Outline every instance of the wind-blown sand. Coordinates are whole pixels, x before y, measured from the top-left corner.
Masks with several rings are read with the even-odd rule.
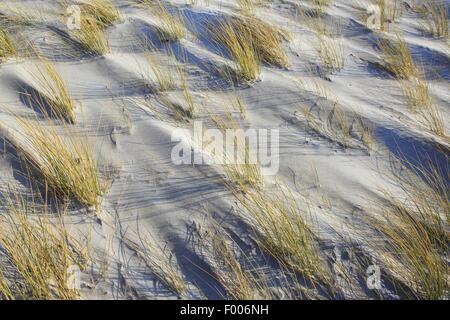
[[[167,43],[173,52],[175,62],[167,58],[164,47],[155,36],[154,27],[159,21],[147,10],[127,1],[114,0],[124,19],[106,30],[112,52],[99,57],[89,56],[64,36],[67,30],[60,14],[66,10],[50,0],[20,2],[38,16],[36,22],[29,26],[9,24],[8,33],[23,46],[18,57],[0,63],[0,122],[4,137],[12,137],[17,126],[13,115],[29,116],[35,113],[24,96],[23,90],[41,90],[29,73],[37,59],[24,57],[26,43],[33,41],[45,57],[54,62],[76,103],[77,132],[88,136],[94,147],[100,168],[109,173],[109,188],[102,198],[98,212],[73,206],[65,219],[66,227],[80,242],[88,244],[93,262],[82,274],[81,298],[98,299],[173,299],[179,296],[167,287],[147,265],[140,252],[146,248],[144,238],[157,244],[164,253],[160,259],[173,266],[189,287],[181,297],[199,299],[224,297],[224,291],[214,273],[214,265],[205,246],[211,218],[222,226],[248,255],[258,254],[259,267],[276,270],[269,258],[262,259],[249,225],[240,213],[242,206],[226,185],[220,166],[200,165],[175,165],[171,160],[171,150],[178,143],[170,140],[172,133],[179,128],[192,128],[193,121],[177,121],[142,79],[140,73],[145,63],[140,41],[144,36],[152,40],[166,64],[183,65],[194,102],[201,107],[194,119],[208,121],[206,110],[216,114],[232,109],[230,105],[236,92],[246,106],[245,127],[279,129],[279,170],[276,176],[264,176],[264,188],[268,190],[284,184],[308,211],[319,239],[320,248],[338,284],[342,285],[339,298],[397,298],[402,297],[385,281],[377,292],[367,289],[364,277],[351,288],[344,281],[338,266],[343,265],[344,273],[356,277],[351,248],[356,248],[369,260],[377,255],[370,247],[374,239],[367,236],[370,232],[363,219],[384,201],[383,189],[397,190],[392,180],[392,155],[401,156],[414,163],[431,157],[442,169],[448,170],[449,139],[435,134],[408,108],[397,80],[376,65],[382,58],[376,48],[376,34],[365,25],[352,1],[338,0],[326,9],[323,18],[337,32],[344,51],[344,67],[339,71],[327,72],[317,52],[318,38],[303,22],[297,11],[311,7],[308,1],[272,1],[256,6],[255,15],[290,32],[293,39],[282,42],[291,65],[285,68],[263,65],[260,78],[252,85],[238,85],[233,90],[213,68],[230,62],[204,35],[204,25],[219,15],[236,11],[238,7],[235,1],[197,1],[193,6],[181,1],[170,1],[170,8],[182,12],[186,19],[187,34],[180,42]],[[391,25],[390,37],[396,28],[401,30],[415,60],[423,66],[433,99],[440,108],[445,127],[449,129],[450,73],[449,39],[436,39],[424,34],[416,16],[405,5],[403,16]],[[360,117],[373,131],[373,146],[370,153],[359,139],[350,138],[355,147],[343,148],[339,142],[309,129],[301,108],[316,111],[317,104],[325,101],[314,83],[319,83],[331,93],[344,111],[351,115],[355,129]],[[4,192],[10,184],[25,190],[22,167],[5,151],[0,159],[0,183]],[[182,101],[182,90],[174,90],[173,96]],[[14,6],[18,1],[1,0],[2,4]],[[370,1],[360,1],[362,8]]]

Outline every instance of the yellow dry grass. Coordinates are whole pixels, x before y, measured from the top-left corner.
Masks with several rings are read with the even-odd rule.
[[[256,152],[250,141],[247,144],[246,131],[242,130],[239,123],[229,111],[224,115],[210,115],[213,122],[225,137],[227,132],[232,133],[227,129],[231,129],[234,134],[233,139],[233,146],[232,150],[227,150],[223,156],[223,159],[219,159],[219,163],[223,163],[222,167],[224,171],[226,179],[226,184],[230,183],[232,187],[236,187],[245,192],[249,187],[254,188],[260,188],[263,183],[263,178],[260,165],[257,163]]]
[[[171,13],[166,4],[165,4],[160,0],[143,0],[139,3],[144,6],[152,10],[156,16],[160,21],[161,25],[158,29],[158,35],[161,41],[178,41],[184,38],[186,34],[186,30],[184,22],[184,18],[182,14],[178,12],[176,13]]]
[[[414,5],[425,20],[425,27],[428,33],[435,37],[449,37],[448,20],[448,8],[445,1],[426,0]]]
[[[336,39],[330,38],[326,36],[319,36],[319,46],[317,50],[322,61],[326,67],[332,71],[339,71],[344,68],[345,61],[344,50],[342,43],[340,39]]]
[[[16,47],[4,29],[0,27],[0,62],[1,62],[12,56],[16,55]]]
[[[108,40],[105,36],[103,26],[97,22],[97,20],[87,16],[82,16],[81,21],[81,25],[80,29],[74,30],[73,33],[76,40],[80,43],[81,47],[89,53],[97,55],[102,55],[110,51]]]
[[[385,192],[389,204],[380,205],[381,214],[378,218],[373,217],[369,219],[373,227],[384,237],[385,241],[380,246],[383,253],[381,258],[391,276],[411,290],[414,298],[427,299],[443,299],[448,295],[449,285],[449,277],[447,261],[450,237],[448,228],[450,220],[450,191],[448,183],[448,172],[416,166],[411,169],[402,165],[403,176],[398,178],[397,183],[405,195],[400,195],[390,192]]]
[[[282,45],[284,40],[290,39],[290,34],[284,30],[274,26],[255,17],[234,15],[226,18],[217,25],[209,25],[208,28],[212,36],[213,40],[222,45],[227,49],[229,54],[236,64],[238,77],[246,81],[254,81],[258,76],[260,72],[260,62],[264,62],[273,65],[281,67],[288,67],[289,61]]]
[[[408,46],[405,40],[398,33],[395,39],[379,39],[378,44],[377,44],[382,56],[383,62],[383,67],[390,73],[394,76],[399,79],[407,79],[419,76],[419,72],[416,66],[412,57]]]
[[[260,58],[255,48],[253,41],[243,27],[235,28],[231,21],[224,21],[218,26],[210,26],[209,30],[211,32],[213,40],[226,47],[228,53],[234,61],[237,77],[243,81],[252,82],[257,79],[261,71],[260,62]]]
[[[48,110],[51,116],[55,116],[58,118],[63,119],[72,124],[76,123],[75,108],[75,104],[70,95],[66,83],[56,69],[53,63],[39,54],[38,55],[38,62],[39,62],[34,71],[29,72],[38,85],[41,90],[43,90],[43,94],[38,97],[31,97],[33,103],[47,113],[44,106],[44,102],[52,110]]]
[[[122,20],[121,14],[115,6],[110,0],[91,0],[88,2],[83,4],[82,9],[81,7],[82,14],[87,16],[96,21],[103,28],[105,28],[112,25],[116,22]]]
[[[145,264],[155,275],[163,285],[181,297],[186,297],[188,287],[184,278],[175,261],[173,261],[172,254],[166,244],[164,247],[158,243],[159,242],[149,234],[140,238],[140,245],[128,238],[124,239],[126,245],[131,249],[135,251]]]
[[[299,274],[311,285],[328,282],[329,275],[327,270],[321,262],[317,239],[310,225],[309,214],[307,208],[301,209],[297,201],[289,191],[281,189],[270,192],[259,190],[249,190],[244,194],[236,189],[231,189],[236,197],[248,212],[247,218],[250,224],[254,229],[257,239],[258,246],[264,251],[271,255],[275,259],[287,270],[293,271]]]
[[[7,299],[78,299],[80,295],[78,289],[74,288],[70,278],[70,268],[75,267],[81,270],[85,269],[88,261],[86,252],[68,233],[63,223],[63,219],[67,208],[58,206],[57,215],[51,218],[52,213],[48,211],[50,207],[45,204],[35,204],[27,200],[16,192],[1,201],[2,213],[0,217],[0,245],[6,259],[5,267],[0,268],[0,297]]]
[[[43,123],[37,119],[16,117],[18,125],[18,132],[15,138],[18,147],[21,151],[26,162],[36,173],[42,176],[42,183],[59,197],[66,198],[73,198],[81,204],[98,208],[100,204],[100,197],[105,190],[106,185],[99,175],[93,149],[87,138],[79,135],[74,128],[60,121],[62,125],[58,127],[53,120],[48,119]]]

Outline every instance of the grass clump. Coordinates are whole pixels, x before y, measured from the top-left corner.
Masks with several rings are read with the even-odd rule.
[[[46,20],[44,12],[41,7],[37,6],[38,5],[26,4],[27,5],[17,3],[17,2],[13,5],[8,4],[3,2],[4,3],[0,3],[0,8],[3,14],[2,13],[1,19],[8,22],[19,25],[28,26],[34,25],[40,23],[45,22]]]
[[[434,133],[439,136],[446,137],[446,132],[443,115],[438,105],[436,105],[430,95],[430,90],[428,82],[419,77],[408,80],[401,80],[400,82],[407,105],[410,110],[418,115],[420,121]]]
[[[411,290],[414,298],[425,299],[443,299],[448,298],[449,283],[447,259],[448,255],[448,246],[450,238],[448,228],[450,217],[450,192],[448,182],[448,172],[442,172],[436,169],[416,168],[410,169],[403,167],[403,172],[408,172],[405,176],[399,178],[398,183],[405,196],[402,196],[388,192],[386,193],[389,205],[384,204],[380,207],[382,211],[381,217],[370,219],[372,225],[385,239],[381,246],[384,253],[382,258],[391,276],[398,280]]]
[[[274,26],[255,17],[231,16],[231,22],[235,29],[241,30],[247,34],[254,44],[254,48],[257,52],[262,62],[281,67],[287,67],[289,63],[287,56],[282,46],[283,40],[290,40],[290,34],[286,31],[280,28]]]
[[[339,71],[344,68],[345,61],[344,50],[342,43],[339,39],[333,39],[326,36],[320,36],[319,39],[320,46],[317,50],[323,62],[330,70],[335,71]]]
[[[158,1],[158,4],[155,12],[161,20],[162,24],[162,28],[158,30],[161,41],[178,41],[184,38],[186,34],[186,30],[183,17],[179,14],[175,15],[175,16],[170,13],[166,7],[162,2]]]
[[[401,37],[398,33],[395,40],[385,39],[379,39],[378,44],[377,44],[382,56],[383,60],[383,68],[391,74],[398,79],[408,79],[412,77],[417,77],[419,74],[407,44]]]
[[[440,1],[426,0],[422,5],[422,13],[424,18],[426,22],[426,27],[428,32],[435,37],[449,37],[448,26],[448,9],[445,1]]]
[[[334,0],[311,0],[310,2],[312,3],[314,10],[316,13],[317,14],[321,14],[325,12],[328,6],[334,3]]]
[[[431,105],[431,98],[429,94],[429,86],[426,81],[419,78],[415,78],[409,81],[405,80],[401,81],[400,83],[409,108],[411,111],[415,112],[422,109],[427,108]]]
[[[231,21],[224,21],[218,26],[211,26],[210,31],[214,40],[226,47],[226,49],[236,65],[236,73],[239,79],[249,82],[256,80],[258,78],[261,71],[260,64],[260,58],[254,46],[253,41],[243,27],[235,28]]]
[[[84,3],[81,8],[81,15],[80,28],[73,31],[76,39],[87,52],[97,55],[102,55],[109,52],[110,50],[108,41],[105,35],[106,28],[112,25],[117,21],[121,21],[122,19],[119,11],[110,0],[93,0],[86,3]]]
[[[99,175],[91,146],[87,138],[78,136],[74,128],[64,124],[60,131],[55,125],[54,121],[48,120],[43,124],[36,120],[16,117],[19,127],[18,144],[25,160],[35,172],[41,175],[46,187],[54,191],[56,196],[67,198],[74,197],[81,205],[93,206],[97,209],[100,204],[99,196],[103,194],[105,186]]]
[[[248,134],[240,126],[240,124],[234,116],[229,112],[224,115],[211,115],[211,119],[224,136],[228,139],[232,140],[232,145],[222,154],[213,156],[223,158],[218,160],[224,171],[227,183],[231,183],[232,187],[236,187],[245,192],[249,187],[259,189],[263,184],[263,177],[260,165],[257,160],[257,152],[255,148],[255,141],[252,141],[252,132]]]
[[[141,73],[142,78],[147,82],[156,82],[157,86],[156,91],[164,91],[175,90],[177,87],[177,79],[174,75],[174,70],[169,67],[159,56],[150,53],[146,53],[145,58],[146,66],[142,66]]]
[[[62,221],[66,211],[65,207],[58,207],[57,215],[53,220],[57,222],[51,222],[47,205],[34,204],[17,194],[4,198],[1,204],[4,210],[0,217],[0,246],[5,254],[5,268],[0,268],[0,297],[7,299],[78,299],[80,295],[79,291],[73,285],[70,278],[70,268],[74,267],[85,270],[87,262],[87,258],[84,252],[68,233]]]
[[[169,47],[167,48],[168,54],[167,60],[162,58],[154,44],[149,39],[143,39],[141,46],[144,51],[144,63],[139,65],[139,73],[142,78],[153,91],[161,92],[166,91],[174,90],[177,88],[179,80],[176,75],[181,73],[181,68],[175,58],[173,52]]]
[[[389,23],[396,21],[396,19],[402,15],[402,5],[401,1],[397,0],[377,0],[379,8],[380,8],[380,29],[381,31],[385,31],[389,28]]]
[[[282,46],[283,40],[289,39],[290,35],[282,29],[273,26],[255,17],[243,16],[230,16],[217,24],[208,26],[210,32],[214,41],[225,47],[237,66],[237,73],[240,78],[246,81],[254,81],[258,76],[260,72],[260,62],[263,62],[281,67],[285,67],[289,65],[287,56]]]
[[[255,5],[254,0],[237,0],[237,3],[241,12],[248,15],[253,14],[255,9]]]
[[[121,21],[122,18],[118,10],[110,0],[91,0],[87,3],[83,4],[82,9],[82,14],[89,17],[94,20],[103,28],[113,25],[117,21]]]
[[[164,286],[181,297],[186,297],[188,286],[179,269],[174,262],[172,257],[172,253],[168,251],[167,246],[162,246],[152,237],[149,235],[143,237],[139,240],[141,245],[127,238],[125,239],[125,243],[131,250],[135,251],[145,264],[154,274]]]
[[[312,110],[302,107],[296,115],[304,119],[309,129],[313,130],[317,134],[345,148],[354,148],[365,149],[370,154],[373,148],[374,140],[372,128],[359,116],[353,113],[345,112],[339,104],[335,103],[332,109],[328,111],[319,104],[317,104],[318,110],[315,112]]]
[[[10,38],[9,37],[5,30],[3,30],[0,26],[0,62],[7,59],[8,58],[15,55],[16,53],[16,48],[14,44]]]
[[[226,232],[218,223],[211,219],[212,228],[204,234],[205,239],[203,247],[207,249],[207,256],[214,273],[214,277],[222,285],[226,292],[226,298],[241,300],[268,299],[273,299],[274,296],[270,290],[269,281],[263,271],[257,269],[252,260]]]
[[[105,36],[104,31],[102,24],[99,24],[98,21],[90,17],[82,16],[81,21],[81,28],[74,31],[75,38],[80,44],[83,49],[92,54],[98,55],[102,55],[109,52],[110,50],[108,41]]]
[[[141,3],[144,6],[151,9],[160,21],[161,25],[161,28],[158,28],[158,35],[161,41],[178,41],[184,38],[186,34],[186,30],[183,17],[180,13],[174,14],[170,12],[165,4],[160,0],[142,0]]]
[[[441,110],[438,105],[434,104],[430,104],[427,108],[419,111],[419,115],[422,121],[432,132],[441,137],[448,138],[444,122],[444,119]]]
[[[31,72],[32,76],[44,93],[42,96],[36,97],[31,97],[33,103],[35,104],[50,115],[58,118],[63,119],[72,124],[76,123],[75,110],[75,104],[70,95],[65,81],[57,71],[53,63],[40,55],[38,55],[39,60],[39,64],[36,68],[36,72]],[[45,107],[48,106],[51,110],[46,111]],[[44,106],[44,101],[45,99],[45,106]]]
[[[280,190],[270,193],[258,190],[249,190],[244,194],[238,191],[233,193],[248,212],[249,225],[253,226],[257,239],[258,246],[278,261],[282,266],[299,274],[312,285],[327,279],[327,272],[324,268],[321,262],[318,246],[314,233],[307,221],[307,216],[301,211],[299,206],[292,194],[284,190]]]

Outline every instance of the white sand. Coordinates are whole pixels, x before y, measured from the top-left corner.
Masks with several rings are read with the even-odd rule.
[[[103,198],[99,217],[85,210],[75,210],[68,220],[70,231],[84,239],[88,238],[98,260],[95,269],[103,259],[107,269],[104,276],[83,274],[82,298],[176,298],[175,294],[164,288],[134,251],[125,245],[128,239],[139,242],[136,235],[149,233],[164,247],[173,250],[172,262],[178,266],[189,285],[189,298],[217,298],[216,281],[203,270],[208,268],[208,259],[201,255],[199,247],[205,211],[251,247],[255,247],[241,218],[236,213],[238,203],[223,184],[218,167],[203,165],[174,165],[171,161],[171,133],[180,126],[187,127],[191,125],[176,122],[167,115],[158,118],[149,110],[139,106],[139,102],[145,102],[145,95],[152,99],[139,76],[141,53],[132,46],[147,29],[158,22],[143,9],[131,6],[127,1],[115,1],[126,21],[107,30],[113,52],[102,57],[70,58],[69,53],[75,49],[60,39],[54,28],[65,29],[52,13],[56,8],[51,0],[19,1],[28,6],[38,5],[46,18],[33,26],[16,27],[11,33],[17,38],[36,41],[46,56],[57,61],[55,65],[65,80],[73,97],[82,108],[78,107],[76,113],[80,130],[87,132],[96,146],[99,163],[115,170],[111,187]],[[323,251],[330,259],[345,246],[332,228],[364,246],[365,241],[355,233],[360,216],[381,194],[381,188],[389,186],[390,152],[396,153],[398,145],[409,157],[415,157],[414,148],[421,154],[434,151],[437,143],[449,149],[449,142],[433,134],[408,110],[397,82],[391,77],[369,64],[380,59],[374,47],[376,37],[360,20],[350,1],[339,0],[326,11],[325,20],[341,20],[344,30],[342,36],[345,53],[345,68],[328,76],[329,82],[309,72],[322,64],[314,48],[318,42],[313,33],[295,17],[295,7],[300,1],[276,1],[257,8],[257,15],[290,31],[294,39],[284,45],[292,65],[285,69],[263,66],[260,81],[250,87],[243,86],[236,89],[246,105],[248,126],[254,128],[278,128],[280,132],[280,169],[277,177],[267,177],[266,187],[270,187],[276,180],[290,186],[296,196],[307,196],[312,205]],[[181,1],[174,2],[192,22],[188,34],[177,46],[185,50],[187,59],[184,64],[192,93],[197,102],[214,110],[225,110],[227,102],[220,91],[222,80],[210,71],[208,66],[214,63],[223,64],[226,59],[218,55],[206,42],[197,40],[194,32],[208,16],[237,9],[234,1],[199,1],[192,7]],[[346,149],[306,129],[304,119],[295,114],[300,106],[311,107],[318,98],[310,89],[312,78],[326,84],[344,108],[357,114],[374,127],[375,145],[371,154],[360,148]],[[396,25],[403,31],[414,58],[423,63],[428,74],[433,97],[440,105],[445,123],[449,128],[450,74],[449,41],[423,36],[412,13],[406,12]],[[33,63],[20,58],[6,61],[0,65],[0,116],[4,123],[14,127],[7,110],[28,114],[32,112],[21,100],[20,87],[25,85],[36,88],[27,72]],[[0,184],[19,183],[12,170],[19,170],[8,155],[0,157]],[[368,291],[361,282],[355,293],[349,294],[348,299]],[[384,286],[382,293],[384,297],[395,297],[394,293]],[[315,184],[314,166],[320,181],[320,187]],[[330,209],[325,204],[325,197],[332,205]],[[15,3],[8,0],[1,3]]]

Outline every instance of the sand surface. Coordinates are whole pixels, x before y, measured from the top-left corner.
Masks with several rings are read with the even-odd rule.
[[[256,6],[255,15],[290,32],[293,38],[283,44],[290,62],[287,68],[263,65],[260,79],[251,85],[237,85],[233,90],[213,68],[231,62],[202,35],[202,26],[218,16],[235,12],[239,8],[234,1],[199,0],[193,5],[178,0],[170,2],[171,9],[181,11],[187,20],[187,36],[178,42],[169,43],[174,59],[168,59],[163,44],[156,48],[165,63],[183,66],[194,101],[202,108],[194,118],[207,123],[209,116],[204,110],[219,114],[228,111],[236,93],[246,105],[246,116],[242,123],[248,128],[279,129],[279,169],[276,176],[264,176],[264,188],[270,189],[278,185],[285,185],[303,205],[308,206],[324,257],[332,267],[338,261],[350,267],[351,261],[344,237],[370,257],[369,241],[359,227],[363,216],[383,198],[383,189],[396,188],[391,184],[392,155],[401,155],[413,162],[430,157],[448,170],[449,139],[437,136],[408,109],[397,80],[375,65],[381,58],[375,47],[376,34],[364,24],[353,1],[338,0],[326,9],[322,19],[331,24],[339,22],[338,40],[342,42],[345,60],[343,70],[331,72],[325,69],[317,53],[318,39],[296,13],[310,6],[307,1],[275,0]],[[167,288],[146,265],[139,252],[145,245],[141,237],[148,237],[165,252],[165,258],[185,280],[189,288],[184,297],[199,299],[224,297],[224,292],[212,271],[214,267],[204,248],[210,218],[221,224],[249,255],[258,254],[251,228],[239,213],[242,207],[224,183],[223,169],[216,165],[175,165],[171,159],[171,150],[178,143],[171,140],[172,133],[181,128],[192,129],[193,121],[177,121],[157,98],[139,73],[143,70],[143,53],[138,45],[143,36],[155,41],[153,29],[158,20],[144,9],[133,5],[132,1],[114,0],[124,20],[107,29],[111,52],[99,57],[85,55],[62,36],[67,30],[59,15],[65,10],[50,0],[28,1],[1,0],[1,4],[20,5],[36,9],[36,21],[33,25],[10,27],[10,34],[23,43],[34,41],[45,57],[52,60],[65,81],[76,104],[77,132],[88,136],[94,147],[99,166],[109,172],[110,185],[97,212],[74,206],[66,219],[66,226],[73,235],[91,246],[93,263],[82,275],[81,298],[99,299],[175,299],[179,296]],[[423,65],[432,96],[440,108],[445,126],[449,129],[450,73],[450,53],[448,39],[436,39],[424,34],[414,13],[406,10],[394,25],[402,32],[414,58]],[[314,109],[318,102],[325,100],[316,83],[328,89],[346,112],[365,121],[373,130],[373,146],[370,152],[355,138],[352,147],[344,148],[337,142],[308,128],[300,108]],[[3,134],[10,135],[18,128],[11,112],[25,116],[35,113],[23,97],[23,89],[40,90],[29,73],[36,62],[34,58],[18,57],[0,63],[0,114]],[[3,153],[0,159],[0,186],[13,184],[23,188],[20,168],[8,153]],[[342,290],[341,298],[376,297],[363,282],[358,282],[352,290]],[[383,298],[397,298],[397,293],[388,286],[379,290]],[[169,96],[182,101],[182,91],[176,88]],[[358,1],[363,8],[370,1]],[[272,269],[270,262],[261,267]]]

